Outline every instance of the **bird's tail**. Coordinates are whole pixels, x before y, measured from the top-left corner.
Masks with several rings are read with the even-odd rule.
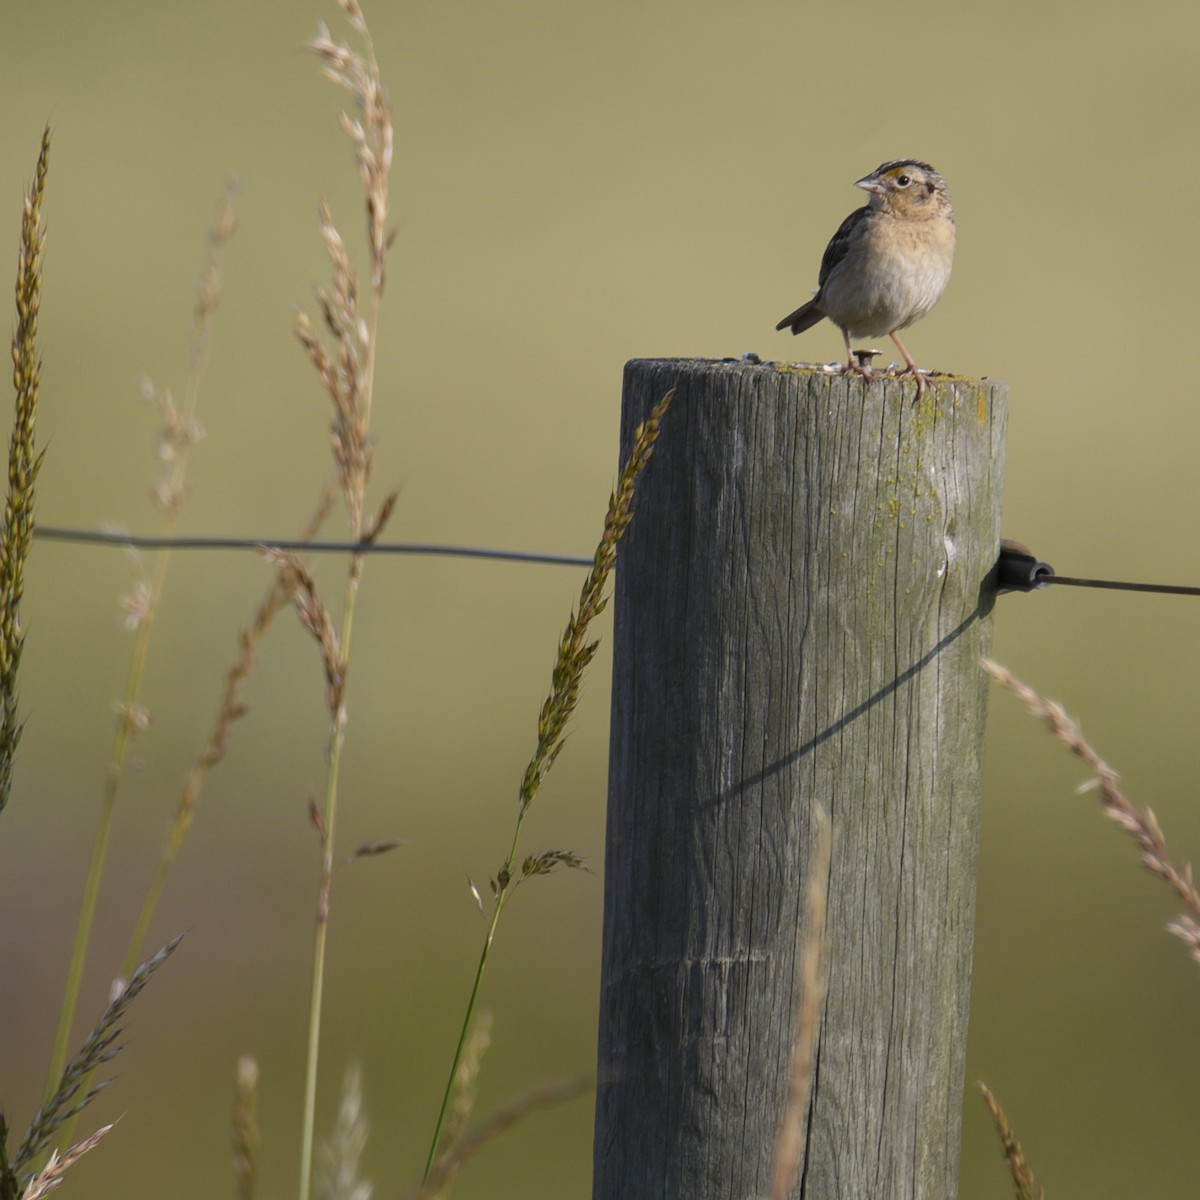
[[[810,328],[824,318],[826,314],[818,307],[816,299],[806,303],[779,322],[776,327],[777,332],[789,327],[794,336]]]

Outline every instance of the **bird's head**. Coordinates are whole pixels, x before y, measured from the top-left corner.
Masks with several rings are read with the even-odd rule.
[[[911,159],[888,161],[855,184],[870,193],[869,206],[907,219],[920,220],[946,216],[953,220],[953,211],[949,190],[942,176],[929,164]]]

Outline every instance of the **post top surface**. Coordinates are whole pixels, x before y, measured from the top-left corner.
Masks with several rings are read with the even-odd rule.
[[[781,360],[761,360],[756,354],[748,353],[739,358],[729,357],[714,359],[695,357],[634,358],[626,361],[625,370],[649,370],[670,368],[690,374],[702,374],[708,372],[765,372],[845,378],[864,387],[869,386],[861,377],[856,378],[845,376],[842,363],[817,363]],[[924,373],[930,384],[949,383],[990,386],[1006,386],[1003,381],[984,376],[975,376],[953,372],[932,370]],[[895,380],[902,367],[881,364],[874,369],[874,377],[879,380]]]

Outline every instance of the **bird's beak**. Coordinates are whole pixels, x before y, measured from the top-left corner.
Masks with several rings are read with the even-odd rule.
[[[854,185],[875,194],[882,194],[885,190],[883,185],[871,175],[857,181]]]

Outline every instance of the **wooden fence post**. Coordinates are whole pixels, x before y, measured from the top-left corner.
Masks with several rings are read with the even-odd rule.
[[[770,364],[663,359],[626,365],[621,445],[667,389],[678,390],[644,479],[618,565],[594,1185],[594,1200],[758,1200],[769,1188],[776,1134],[786,1092],[806,879],[819,805],[835,830],[825,937],[827,976],[803,1171],[792,1196],[815,1200],[948,1200],[955,1195],[968,1002],[985,684],[978,662],[990,644],[991,573],[997,558],[1007,390],[1002,382],[936,378],[919,405],[911,382],[855,379]]]

